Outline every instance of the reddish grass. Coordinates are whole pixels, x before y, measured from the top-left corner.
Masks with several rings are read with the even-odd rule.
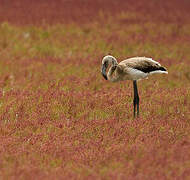
[[[190,175],[189,167],[190,163],[190,92],[189,83],[190,79],[189,60],[190,35],[189,6],[189,1],[139,1],[90,1],[74,0],[62,1],[31,1],[21,0],[12,2],[0,0],[0,19],[1,23],[0,30],[0,141],[0,177],[4,179],[189,179]],[[106,53],[111,53],[120,60],[132,56],[151,56],[167,67],[169,72],[168,76],[157,76],[151,77],[147,80],[139,81],[140,105],[140,119],[132,119],[132,82],[123,82],[116,84],[105,81],[100,73],[101,59]]]
[[[143,23],[146,21],[155,21],[179,23],[189,22],[189,14],[190,2],[186,0],[177,0],[167,1],[163,0],[155,1],[146,0],[140,1],[126,0],[116,0],[118,1],[110,0],[99,0],[93,1],[87,0],[53,0],[55,1],[48,0],[44,1],[40,0],[38,2],[27,0],[19,0],[15,1],[7,0],[0,0],[0,21],[9,21],[9,22],[21,25],[26,24],[34,24],[38,25],[42,23],[47,23],[51,24],[60,23],[69,23],[73,22],[78,23],[84,23],[89,22],[93,20],[97,20],[101,21],[100,14],[101,11],[105,16],[102,22],[105,22],[109,15],[115,16],[123,11],[131,13],[135,12],[137,17],[133,19],[123,19],[121,23]],[[138,15],[141,15],[140,19]]]

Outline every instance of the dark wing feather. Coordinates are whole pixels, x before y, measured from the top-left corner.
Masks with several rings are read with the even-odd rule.
[[[154,63],[153,63],[150,61],[142,61],[136,64],[133,64],[133,68],[141,71],[145,73],[150,73],[150,72],[159,70],[162,71],[168,71],[163,67],[158,64]]]

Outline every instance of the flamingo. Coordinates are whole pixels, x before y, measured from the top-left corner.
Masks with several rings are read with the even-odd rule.
[[[149,75],[158,73],[163,73],[168,74],[167,70],[165,67],[161,66],[161,64],[151,58],[143,57],[137,57],[129,58],[124,60],[119,63],[117,62],[116,58],[110,55],[106,55],[102,60],[102,65],[101,72],[104,78],[112,82],[115,82],[127,80],[131,80],[133,81],[134,95],[133,103],[134,113],[134,118],[135,118],[137,113],[137,118],[138,116],[139,118],[139,98],[137,85],[137,81],[141,79],[147,79]],[[106,71],[109,65],[111,65],[108,71],[107,73]],[[137,112],[136,111],[137,108]]]

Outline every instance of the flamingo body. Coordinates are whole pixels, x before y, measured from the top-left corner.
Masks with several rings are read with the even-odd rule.
[[[137,80],[144,79],[148,77],[149,75],[154,74],[158,74],[163,73],[168,74],[168,73],[165,67],[161,66],[161,64],[151,58],[143,57],[137,57],[129,58],[118,63],[115,57],[108,55],[102,59],[102,67],[101,71],[104,78],[112,82],[115,82],[127,80],[131,80],[133,81],[134,89],[134,117],[136,113],[136,105],[137,107],[137,117],[139,114],[139,99],[137,85]],[[109,65],[111,65],[107,73],[106,71]]]

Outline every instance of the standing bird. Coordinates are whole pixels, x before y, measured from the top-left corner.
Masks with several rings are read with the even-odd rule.
[[[133,81],[134,93],[134,98],[133,102],[134,108],[134,117],[136,117],[136,107],[137,109],[137,118],[139,115],[139,98],[137,86],[137,80],[144,79],[148,77],[149,75],[157,73],[163,73],[168,74],[167,70],[158,63],[151,58],[141,57],[137,57],[129,58],[118,63],[115,57],[114,57],[110,55],[106,55],[102,60],[102,67],[101,72],[104,78],[112,82],[115,82],[127,80],[131,80]],[[108,73],[105,72],[110,64],[112,66],[109,68]]]

